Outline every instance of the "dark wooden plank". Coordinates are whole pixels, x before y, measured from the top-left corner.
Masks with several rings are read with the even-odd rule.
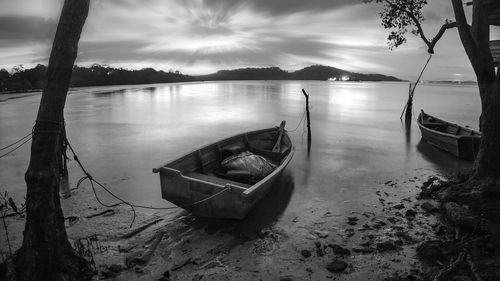
[[[453,135],[457,135],[459,128],[460,127],[450,125],[445,128],[445,132]]]
[[[483,0],[483,5],[485,9],[488,13],[488,21],[490,25],[493,25],[500,26],[500,1],[496,0]],[[472,6],[474,1],[465,2],[467,6]]]
[[[495,64],[498,65],[500,60],[500,40],[493,40],[491,41],[490,42],[490,48]]]
[[[493,25],[500,26],[500,1],[496,0],[483,0],[483,1],[486,11],[488,11],[488,20],[490,25]]]

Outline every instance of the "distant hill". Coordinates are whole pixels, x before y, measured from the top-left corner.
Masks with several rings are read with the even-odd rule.
[[[457,80],[459,81],[441,80],[438,80],[434,81],[426,81],[422,83],[437,84],[448,84],[465,85],[477,85],[477,82],[475,81],[471,81],[465,80],[467,81],[463,81]]]
[[[290,79],[290,74],[287,72],[277,67],[271,67],[267,68],[245,68],[230,70],[222,70],[212,74],[207,75],[193,76],[196,78],[202,80],[286,80]]]
[[[260,68],[245,68],[230,70],[223,70],[209,75],[193,76],[196,78],[203,80],[324,80],[333,79],[340,80],[344,77],[350,81],[403,81],[395,77],[378,74],[366,74],[351,72],[332,67],[320,65],[314,65],[292,72],[287,72],[278,67]]]
[[[74,67],[70,86],[75,87],[110,85],[139,84],[165,83],[178,82],[203,81],[238,80],[326,80],[330,79],[356,81],[402,81],[396,77],[379,74],[364,74],[351,72],[329,66],[315,65],[311,66],[292,72],[285,71],[278,67],[258,68],[243,68],[231,70],[222,70],[212,74],[206,75],[186,75],[177,71],[173,72],[158,71],[151,68],[146,68],[139,70],[131,70],[120,68],[115,68],[108,66],[95,64],[89,67]],[[0,69],[0,92],[23,92],[43,88],[45,82],[46,66],[42,65],[38,65],[31,69],[24,69],[21,67],[17,69],[13,69],[10,73],[4,69]]]

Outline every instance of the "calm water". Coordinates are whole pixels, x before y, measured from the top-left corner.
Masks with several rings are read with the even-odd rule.
[[[243,131],[274,126],[285,119],[291,135],[297,150],[287,172],[288,189],[284,199],[286,212],[293,213],[308,201],[327,201],[336,206],[345,206],[347,201],[350,209],[363,204],[363,197],[373,193],[373,185],[419,170],[451,172],[468,165],[420,141],[420,134],[414,121],[410,132],[406,133],[399,117],[407,98],[408,83],[351,83],[295,81],[237,81],[137,86],[101,87],[79,89],[68,96],[65,114],[69,139],[84,164],[92,175],[125,199],[142,204],[168,206],[167,202],[161,199],[158,175],[151,173],[152,168],[203,145]],[[414,111],[417,115],[422,107],[427,112],[451,121],[477,128],[480,107],[476,86],[420,85],[415,94]],[[0,102],[0,148],[31,132],[35,117],[40,95]],[[24,174],[29,161],[29,145],[0,160],[0,190],[6,190],[20,201],[25,194]],[[299,124],[303,116],[305,101],[301,91],[303,87],[310,95],[313,139],[311,155],[307,156],[303,126]],[[73,162],[69,164],[72,188],[82,174]]]

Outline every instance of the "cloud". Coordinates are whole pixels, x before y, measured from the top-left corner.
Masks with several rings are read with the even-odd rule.
[[[9,16],[16,16],[41,17],[46,18],[57,19],[63,4],[63,0],[0,0],[0,17]]]
[[[35,16],[0,16],[0,68],[9,68],[22,63],[28,67],[35,64],[40,63],[46,64],[52,41],[57,25],[56,21],[52,19]]]
[[[84,41],[79,44],[79,48],[77,62],[88,62],[92,63],[96,62],[103,63],[111,63],[119,61],[131,62],[141,60],[141,56],[145,55],[140,53],[140,49],[146,47],[147,43],[136,41],[103,41],[94,42]]]
[[[36,16],[0,16],[0,38],[4,41],[11,41],[11,44],[20,44],[28,42],[26,41],[46,42],[51,40],[55,32],[57,25],[56,21],[52,19],[46,19]]]
[[[408,79],[418,75],[418,67],[427,55],[425,46],[420,39],[409,34],[407,44],[393,51],[388,50],[386,40],[388,32],[380,24],[379,14],[380,6],[375,4],[365,4],[356,0],[192,0],[150,0],[146,1],[126,0],[96,0],[91,2],[91,8],[81,37],[77,63],[83,65],[102,63],[120,67],[135,68],[152,67],[164,69],[179,69],[186,73],[202,74],[222,69],[252,66],[277,66],[287,69],[312,63],[329,65],[359,72],[376,72]],[[57,15],[62,2],[58,0],[19,0],[19,6],[14,5],[15,1],[0,1],[0,65],[5,66],[16,64],[45,63],[55,28]],[[449,30],[438,44],[434,61],[436,72],[430,66],[428,73],[442,77],[448,75],[442,66],[456,67],[457,71],[473,79],[473,73],[468,68],[468,62],[454,30]],[[431,1],[424,12],[426,19],[424,26],[427,37],[432,37],[447,17],[452,16],[451,5],[445,1]],[[25,10],[24,5],[32,5]]]
[[[207,47],[191,50],[184,48],[179,48],[158,50],[150,49],[148,43],[133,41],[99,42],[83,42],[80,44],[78,61],[85,62],[100,61],[104,63],[111,63],[115,61],[150,61],[165,60],[180,64],[194,65],[198,62],[208,62],[214,64],[218,64],[229,65],[233,63],[239,65],[243,64],[252,65],[278,65],[282,62],[283,56],[289,56],[306,57],[319,59],[333,53],[336,46],[330,43],[323,42],[318,38],[312,36],[298,37],[289,37],[285,36],[279,37],[268,36],[256,42],[250,46],[244,46],[237,48],[226,49],[222,48],[209,48]]]
[[[338,9],[345,6],[361,4],[360,2],[351,0],[310,0],[306,1],[302,0],[204,0],[203,3],[205,7],[219,11],[231,11],[242,6],[250,7],[269,16],[290,14],[300,12],[321,12]]]

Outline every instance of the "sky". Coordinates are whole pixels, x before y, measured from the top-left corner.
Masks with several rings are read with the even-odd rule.
[[[389,32],[381,26],[379,15],[381,8],[378,4],[366,4],[356,0],[143,0],[91,0],[90,11],[80,40],[77,65],[86,66],[96,63],[131,69],[150,67],[160,70],[178,70],[186,74],[207,74],[223,69],[278,66],[285,70],[291,71],[315,64],[327,65],[355,72],[376,73],[395,76],[402,79],[415,80],[428,57],[425,44],[420,39],[409,34],[407,44],[390,51],[386,39]],[[26,68],[47,63],[63,0],[0,0],[0,67],[9,70],[20,63]],[[447,31],[435,49],[435,53],[422,78],[426,80],[476,80],[455,28]],[[426,36],[432,38],[446,19],[454,19],[450,0],[430,0],[424,11],[425,20],[423,26]],[[492,30],[492,38],[500,36],[498,30]]]

